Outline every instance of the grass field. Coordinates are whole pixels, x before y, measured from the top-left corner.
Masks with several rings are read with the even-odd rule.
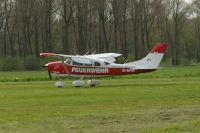
[[[158,133],[163,132],[167,133],[186,132],[200,133],[200,66],[191,66],[189,67],[174,67],[164,68],[154,73],[138,75],[133,75],[121,77],[102,79],[102,83],[100,86],[92,88],[87,86],[78,89],[71,86],[71,80],[67,82],[68,84],[65,88],[59,89],[53,85],[55,81],[48,81],[47,72],[43,71],[39,72],[0,72],[0,132],[33,133],[43,133],[45,132],[60,133],[124,133],[140,132],[147,133]]]

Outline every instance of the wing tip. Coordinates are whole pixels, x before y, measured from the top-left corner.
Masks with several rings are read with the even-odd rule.
[[[56,54],[52,53],[40,53],[40,56],[54,56]]]

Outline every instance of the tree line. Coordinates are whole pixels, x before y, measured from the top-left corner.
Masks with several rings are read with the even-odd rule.
[[[90,52],[90,53],[117,52],[123,54],[126,59],[131,56],[135,59],[139,59],[149,52],[149,51],[156,42],[169,42],[170,48],[167,54],[167,59],[174,65],[178,65],[185,61],[190,62],[200,62],[200,0],[195,0],[191,3],[187,3],[183,0],[0,0],[0,56],[5,57],[19,57],[23,58],[29,56],[39,58],[39,52],[51,52],[67,54],[77,54],[81,55]]]

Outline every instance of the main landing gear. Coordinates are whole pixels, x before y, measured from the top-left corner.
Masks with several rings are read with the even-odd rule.
[[[84,81],[82,80],[76,80],[72,82],[72,85],[75,87],[82,87],[84,85]]]
[[[72,85],[75,87],[80,87],[84,86],[85,82],[81,79],[80,80],[76,80],[72,82]],[[88,79],[87,84],[92,87],[99,85],[100,85],[101,81],[99,80],[95,80],[91,79],[93,80],[89,80]],[[66,84],[66,82],[61,80],[55,83],[55,85],[56,87],[61,88],[65,86]]]
[[[72,82],[72,85],[75,87],[81,87],[86,83],[82,80],[76,80]],[[100,80],[88,80],[87,84],[92,87],[99,85],[100,85],[101,81],[100,83]]]
[[[88,80],[88,82],[87,82],[89,86],[93,87],[99,85],[100,85],[101,81],[99,80]]]

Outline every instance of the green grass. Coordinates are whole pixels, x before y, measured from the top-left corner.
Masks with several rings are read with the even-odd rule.
[[[93,88],[86,86],[82,88],[75,88],[71,86],[71,80],[67,81],[67,85],[65,88],[59,89],[53,85],[55,81],[38,81],[43,77],[47,76],[47,72],[5,72],[0,74],[7,78],[6,82],[0,82],[0,132],[15,132],[19,133],[23,132],[36,133],[50,132],[55,133],[63,133],[67,132],[74,133],[127,133],[138,132],[149,133],[153,132],[158,133],[163,132],[167,133],[186,132],[200,132],[200,66],[192,66],[190,67],[186,67],[164,68],[154,73],[133,76],[133,75],[122,77],[103,79],[101,85]],[[22,78],[16,82],[9,82],[16,76]],[[23,82],[27,79],[30,79],[29,82]]]
[[[177,67],[161,67],[160,70],[150,73],[146,74],[130,75],[119,77],[113,77],[116,79],[134,79],[159,78],[185,78],[196,77],[200,77],[200,65],[195,66]],[[12,82],[29,81],[49,81],[48,72],[44,70],[42,71],[26,71],[4,72],[0,72],[0,82]],[[113,79],[111,78],[105,78],[108,79]],[[57,78],[53,79],[56,80],[56,79]],[[105,79],[104,77],[103,79]]]
[[[40,81],[49,80],[48,76],[48,72],[46,71],[17,71],[13,72],[0,72],[0,82],[12,82],[27,81]]]

